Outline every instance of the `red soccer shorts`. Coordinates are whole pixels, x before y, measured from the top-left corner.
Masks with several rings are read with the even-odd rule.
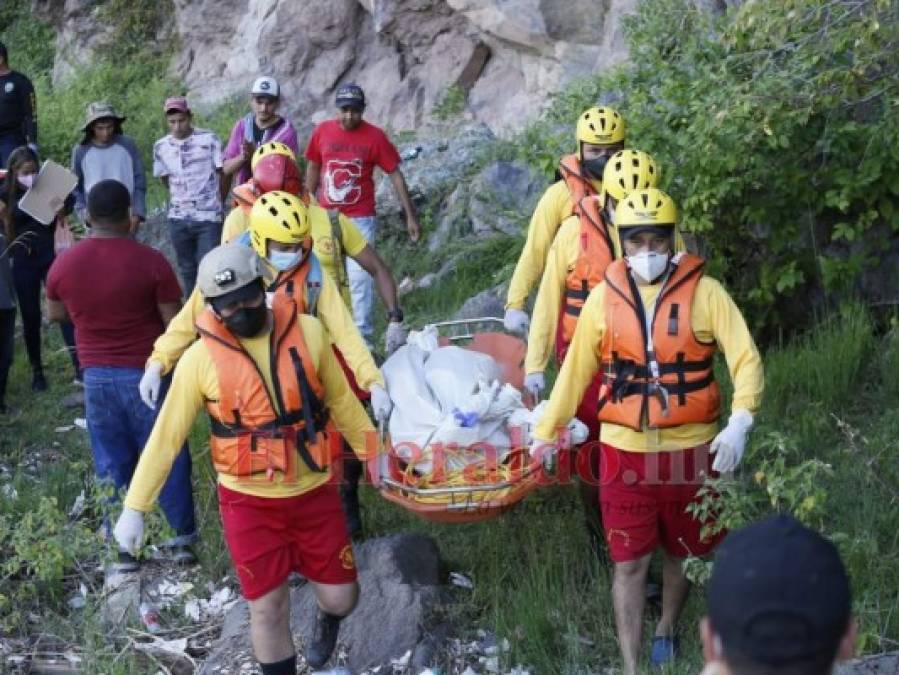
[[[704,524],[685,511],[688,505],[697,501],[697,492],[708,474],[713,476],[707,445],[681,451],[648,453],[623,451],[602,443],[600,504],[603,524],[612,560],[618,562],[636,560],[650,553],[661,545],[668,554],[678,557],[703,556],[711,552],[724,535],[724,531],[709,539],[702,539],[700,532]]]
[[[218,485],[219,503],[224,535],[239,579],[244,598],[254,600],[274,590],[286,581],[291,571],[295,571],[314,582],[329,584],[348,584],[356,579],[355,561],[336,484],[330,482],[311,491],[294,497],[269,498],[247,495]]]

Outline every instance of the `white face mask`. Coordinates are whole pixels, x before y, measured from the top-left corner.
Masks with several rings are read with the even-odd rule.
[[[35,178],[35,174],[23,174],[18,176],[17,175],[17,180],[21,186],[27,189],[31,188],[34,182]]]
[[[268,257],[269,263],[276,269],[280,271],[285,271],[290,269],[300,262],[302,251],[293,252],[279,251],[272,251]]]
[[[661,253],[655,252],[643,251],[635,255],[628,256],[628,262],[632,270],[644,281],[648,283],[652,283],[660,277],[665,271],[668,265],[669,257],[667,253]]]

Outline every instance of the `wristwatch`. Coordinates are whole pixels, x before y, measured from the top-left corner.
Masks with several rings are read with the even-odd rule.
[[[402,323],[404,319],[404,315],[401,309],[397,308],[388,312],[387,317],[389,322],[393,322]]]

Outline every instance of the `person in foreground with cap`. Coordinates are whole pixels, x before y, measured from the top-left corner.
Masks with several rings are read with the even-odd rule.
[[[605,166],[601,194],[585,196],[578,205],[577,213],[563,222],[550,248],[534,306],[533,317],[528,337],[525,365],[525,386],[538,402],[545,388],[544,374],[552,353],[561,364],[572,340],[582,307],[591,290],[602,281],[606,268],[617,257],[612,238],[612,215],[617,204],[633,190],[654,187],[658,184],[659,171],[653,158],[643,151],[623,150],[615,154]],[[577,409],[577,418],[588,427],[587,442],[578,447],[575,466],[589,534],[594,548],[598,552],[602,534],[598,509],[599,427],[596,412],[601,378],[598,374],[591,382]]]
[[[853,657],[858,627],[851,615],[851,589],[846,571],[834,543],[787,515],[776,515],[730,534],[717,551],[711,578],[707,588],[707,614],[700,622],[700,633],[706,665],[703,675],[830,675],[837,663]]]
[[[195,284],[198,264],[204,255],[220,242],[223,213],[221,194],[222,158],[221,143],[217,135],[209,130],[193,128],[191,111],[185,97],[171,97],[166,99],[163,110],[170,133],[155,142],[153,150],[153,175],[161,179],[170,194],[167,212],[169,235],[175,250],[185,295],[191,292]]]
[[[112,179],[122,183],[128,190],[131,200],[131,213],[130,218],[132,234],[136,234],[141,222],[146,219],[146,178],[140,154],[133,139],[123,134],[122,124],[126,118],[116,113],[112,105],[101,101],[88,104],[84,123],[82,127],[83,139],[73,148],[71,166],[78,179],[74,192],[76,212],[83,221],[89,224],[86,199],[92,187],[101,180]]]
[[[85,405],[95,472],[101,481],[112,483],[116,490],[127,488],[143,448],[155,423],[156,413],[143,405],[134,396],[145,362],[155,340],[180,307],[181,292],[171,266],[159,251],[135,241],[130,234],[128,189],[115,180],[103,180],[94,185],[88,195],[88,211],[92,223],[91,234],[56,259],[50,269],[47,282],[47,304],[50,320],[60,321],[71,320],[75,326],[78,352],[84,369]],[[159,547],[164,558],[183,564],[196,561],[190,545],[198,538],[191,480],[191,458],[185,442],[172,447],[174,464],[159,501],[175,536]],[[121,563],[136,568],[135,561],[125,558]]]
[[[327,209],[335,209],[352,218],[369,243],[374,245],[377,233],[373,171],[376,166],[389,176],[405,213],[407,230],[413,243],[420,239],[421,229],[400,166],[401,159],[397,150],[382,129],[362,119],[366,104],[364,91],[357,84],[345,84],[338,88],[335,101],[339,112],[337,118],[320,123],[313,131],[305,151],[307,193],[316,196],[320,205]],[[370,342],[374,330],[371,315],[373,304],[373,281],[368,271],[353,260],[347,260],[347,268],[354,319],[364,339]],[[403,313],[395,309],[388,312],[388,323],[402,325]]]
[[[578,206],[584,197],[600,193],[605,165],[612,155],[623,149],[625,137],[625,124],[621,115],[612,108],[600,106],[587,109],[579,116],[576,127],[577,152],[561,158],[557,174],[561,178],[546,190],[536,206],[528,228],[527,238],[514,271],[508,291],[504,321],[507,330],[526,335],[529,328],[529,317],[524,309],[531,290],[539,283],[550,247],[562,222],[571,215],[578,215]]]
[[[224,193],[235,184],[242,184],[251,178],[250,164],[253,154],[259,145],[272,141],[281,142],[291,149],[295,154],[299,154],[297,134],[291,122],[277,113],[281,102],[280,86],[275,78],[263,75],[255,80],[250,91],[251,112],[237,121],[233,127],[223,155],[224,161],[223,165],[224,181],[222,187]]]
[[[738,308],[719,282],[704,275],[704,260],[688,253],[675,253],[677,210],[670,196],[652,187],[631,192],[616,207],[614,218],[617,259],[606,268],[603,281],[590,292],[582,309],[572,341],[546,409],[535,430],[531,454],[545,458],[558,450],[553,441],[569,422],[592,378],[602,372],[598,409],[601,448],[600,503],[603,525],[614,568],[612,591],[619,645],[627,675],[638,673],[646,579],[654,550],[664,548],[662,613],[652,641],[651,663],[658,666],[673,660],[677,647],[675,628],[690,588],[682,569],[683,557],[709,555],[720,536],[704,538],[701,528],[715,523],[696,519],[686,511],[706,477],[733,470],[741,461],[748,433],[762,398],[763,374],[760,356]],[[734,388],[730,420],[719,433],[720,393],[714,375],[714,358],[719,349],[724,354]]]
[[[120,546],[136,552],[143,536],[144,515],[152,506],[174,459],[174,451],[186,438],[200,409],[204,406],[211,422],[210,454],[218,475],[218,495],[224,534],[250,613],[250,633],[254,652],[264,675],[295,674],[296,658],[290,627],[288,575],[295,570],[310,580],[319,606],[316,628],[305,657],[314,670],[325,664],[333,650],[341,620],[354,609],[359,591],[352,548],[329,463],[330,455],[325,430],[330,419],[363,460],[367,438],[377,443],[375,430],[349,387],[329,344],[328,335],[318,320],[299,311],[297,303],[285,294],[275,294],[270,310],[266,305],[262,262],[250,247],[227,243],[212,250],[200,263],[197,286],[208,304],[196,319],[200,339],[186,351],[176,368],[172,388],[140,460],[114,532]]]

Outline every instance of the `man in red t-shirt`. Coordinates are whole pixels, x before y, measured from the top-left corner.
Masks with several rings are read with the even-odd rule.
[[[50,320],[74,322],[77,346],[84,373],[85,400],[88,428],[98,479],[112,483],[117,490],[128,487],[140,453],[155,423],[156,413],[142,403],[137,387],[154,343],[180,308],[181,290],[173,269],[161,253],[130,238],[130,197],[126,186],[114,180],[103,180],[92,187],[87,198],[92,235],[56,258],[49,271],[46,284]],[[185,444],[160,495],[160,504],[176,536],[162,545],[178,563],[192,562],[194,557],[189,545],[197,538],[191,482],[191,459]]]
[[[305,152],[307,163],[305,184],[308,192],[317,196],[319,203],[326,208],[335,209],[352,218],[369,243],[373,245],[376,236],[375,191],[372,175],[376,166],[388,174],[405,212],[408,233],[413,243],[419,240],[421,229],[400,167],[400,157],[395,147],[380,128],[361,119],[366,105],[363,89],[355,84],[347,84],[337,88],[336,105],[339,110],[337,118],[323,122],[314,129]],[[373,331],[371,312],[374,297],[372,277],[351,259],[347,259],[347,270],[355,321],[362,335],[369,343]],[[399,309],[388,314],[388,321],[402,323],[403,317]]]

